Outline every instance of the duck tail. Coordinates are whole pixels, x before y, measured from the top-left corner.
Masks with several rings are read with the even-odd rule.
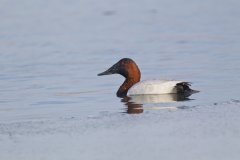
[[[187,95],[185,96],[189,96],[195,93],[197,93],[200,91],[194,90],[190,88],[191,84],[190,82],[181,82],[176,84],[177,93]]]

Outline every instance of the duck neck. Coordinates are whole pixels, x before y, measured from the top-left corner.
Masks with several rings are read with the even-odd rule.
[[[124,97],[126,96],[129,89],[135,84],[140,81],[140,75],[137,77],[130,77],[126,78],[124,82],[120,87],[117,92],[117,96],[120,97]]]

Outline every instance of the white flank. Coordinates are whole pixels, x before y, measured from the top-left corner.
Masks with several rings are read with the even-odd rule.
[[[180,83],[184,81],[180,81],[162,80],[146,80],[137,83],[130,88],[128,92],[128,95],[135,95],[152,94],[164,94],[177,93],[177,91],[175,87],[177,83]]]

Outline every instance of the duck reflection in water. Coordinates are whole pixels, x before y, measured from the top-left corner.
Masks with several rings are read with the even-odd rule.
[[[121,101],[122,102],[127,106],[126,110],[127,111],[123,113],[133,114],[136,114],[143,113],[144,109],[143,111],[143,104],[139,104],[131,101],[131,97],[128,97],[126,96],[122,98]]]
[[[144,104],[152,104],[159,103],[159,104],[163,103],[167,103],[181,101],[187,101],[191,99],[187,98],[191,95],[175,94],[165,94],[163,95],[144,95],[126,96],[121,99],[121,100],[126,106],[126,113],[131,114],[139,114],[144,112]],[[157,107],[160,109],[169,109],[173,108],[177,109],[177,107]]]

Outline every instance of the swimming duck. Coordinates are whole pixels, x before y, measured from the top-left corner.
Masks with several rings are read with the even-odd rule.
[[[199,92],[194,90],[190,89],[190,83],[188,82],[183,81],[161,80],[147,80],[140,82],[141,74],[141,73],[137,65],[132,59],[128,58],[123,58],[111,67],[105,71],[101,73],[98,74],[98,76],[115,74],[119,74],[126,78],[125,79],[125,80],[116,93],[118,97],[124,97],[128,95],[130,96],[133,95],[141,95],[160,94],[182,94],[188,96],[194,93]]]

